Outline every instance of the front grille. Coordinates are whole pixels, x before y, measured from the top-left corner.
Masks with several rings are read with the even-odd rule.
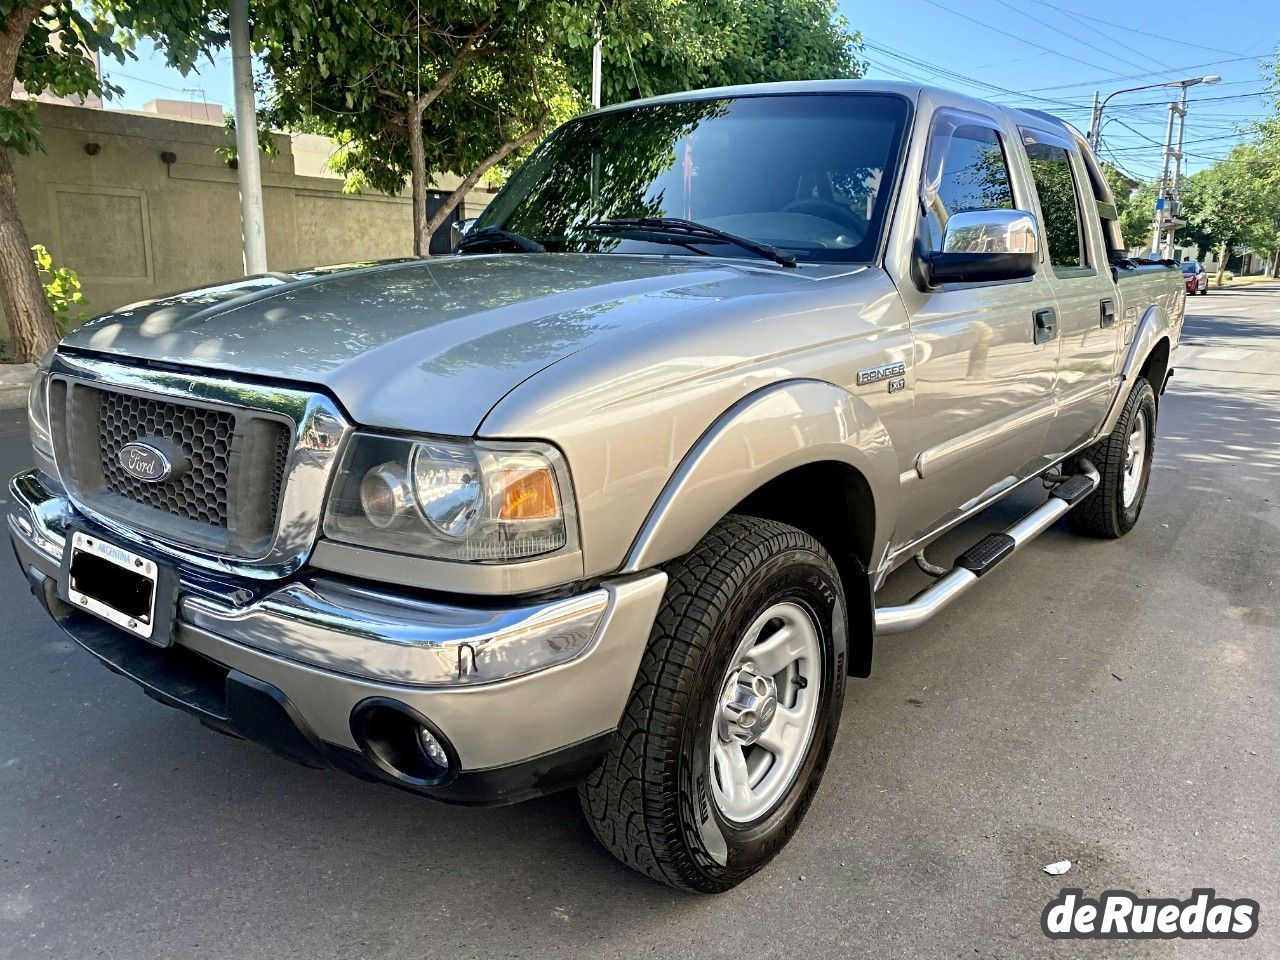
[[[187,406],[109,391],[100,391],[99,438],[100,459],[106,488],[123,497],[182,518],[222,528],[228,525],[229,467],[235,416],[227,411]],[[120,449],[130,442],[151,439],[167,441],[180,449],[189,466],[171,481],[156,483],[139,480],[125,471],[120,461]]]
[[[293,439],[292,423],[261,411],[139,394],[69,379],[56,379],[51,386],[50,399],[58,467],[74,496],[98,514],[181,545],[242,557],[261,556],[271,545],[281,507]],[[123,468],[121,450],[135,440],[163,450],[175,466],[170,477],[160,481],[141,480]]]

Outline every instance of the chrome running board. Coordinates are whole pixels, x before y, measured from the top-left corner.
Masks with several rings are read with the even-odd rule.
[[[1083,472],[1068,478],[1053,488],[1047,501],[1004,532],[989,535],[957,557],[953,567],[903,605],[876,607],[875,622],[877,634],[886,635],[906,632],[926,623],[1017,550],[1035,539],[1081,500],[1095,490],[1100,481],[1099,472],[1087,461],[1081,461]]]

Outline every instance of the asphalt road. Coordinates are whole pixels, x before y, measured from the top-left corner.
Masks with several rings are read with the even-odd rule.
[[[45,620],[12,564],[0,567],[0,957],[231,958],[317,957],[791,957],[1280,956],[1280,777],[1276,761],[1280,718],[1280,285],[1194,298],[1175,381],[1163,405],[1152,488],[1138,528],[1122,542],[1094,543],[1055,529],[923,630],[881,642],[872,680],[852,682],[834,757],[808,820],[770,870],[718,899],[681,896],[631,873],[594,845],[570,793],[496,811],[449,808],[340,776],[297,768],[253,746],[212,733],[102,669]],[[1261,901],[1261,931],[1245,942],[1049,943],[1038,928],[1044,904],[1067,885],[1182,899],[1196,886]],[[932,552],[938,562],[1015,516],[1035,497],[1029,494],[962,528]],[[0,413],[0,470],[6,477],[29,462],[20,413]],[[903,595],[919,584],[916,571],[903,571],[886,588]],[[1066,878],[1047,877],[1041,867],[1064,858],[1075,863]]]

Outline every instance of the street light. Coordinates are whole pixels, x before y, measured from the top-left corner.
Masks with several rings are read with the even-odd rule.
[[[1099,102],[1098,92],[1095,90],[1088,141],[1092,149],[1096,152],[1100,144],[1099,137],[1103,110],[1108,102],[1117,95],[1144,90],[1171,87],[1182,87],[1184,101],[1187,88],[1200,84],[1218,84],[1221,80],[1220,76],[1212,75],[1169,82],[1150,84],[1121,89],[1109,94]]]

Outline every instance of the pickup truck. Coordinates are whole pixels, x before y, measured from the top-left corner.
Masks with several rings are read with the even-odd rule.
[[[848,677],[869,677],[875,639],[922,626],[1061,517],[1082,535],[1115,539],[1135,526],[1147,489],[1160,401],[1179,340],[1185,300],[1178,266],[1126,259],[1108,184],[1080,134],[1062,121],[915,84],[827,81],[712,89],[615,106],[566,122],[519,168],[449,256],[253,276],[119,309],[75,329],[43,362],[29,399],[35,469],[11,480],[8,523],[20,566],[47,612],[83,648],[159,700],[291,759],[461,804],[504,803],[574,786],[596,837],[624,863],[680,890],[722,892],[767,864],[799,826],[831,754]],[[924,549],[944,532],[1028,483],[1045,484],[1046,501],[1005,532],[985,537],[944,567],[926,560]],[[886,576],[914,558],[935,579],[908,603],[877,603]]]

